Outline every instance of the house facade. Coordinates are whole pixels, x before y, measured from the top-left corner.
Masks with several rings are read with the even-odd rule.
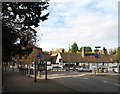
[[[95,69],[97,68],[102,70],[103,72],[114,71],[114,67],[112,66],[117,66],[116,71],[119,71],[119,64],[115,58],[109,55],[105,54],[99,54],[99,58],[95,58],[95,54],[87,54],[86,56],[85,51],[86,50],[82,49],[82,53],[67,53],[61,52],[63,53],[58,53],[57,57],[56,62],[57,63],[61,66],[65,67],[69,66],[70,67],[75,66],[79,66],[90,69],[91,70]]]

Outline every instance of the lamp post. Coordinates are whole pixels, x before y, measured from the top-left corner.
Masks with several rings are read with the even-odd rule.
[[[98,48],[102,48],[99,46],[95,46],[96,49],[94,51],[96,52],[95,57],[97,60],[97,66],[96,73],[98,73],[98,65],[99,53],[98,54],[99,50]]]

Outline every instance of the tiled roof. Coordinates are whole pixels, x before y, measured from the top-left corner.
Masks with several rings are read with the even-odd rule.
[[[51,56],[51,54],[43,54],[41,59],[45,61],[52,61],[50,60],[54,61],[52,60],[56,59],[56,56]]]
[[[64,62],[81,62],[82,61],[82,57],[80,53],[61,53],[62,59]]]
[[[98,62],[113,62],[113,58],[112,60],[111,56],[102,54],[100,54],[98,59],[95,58],[95,55],[88,55],[83,57],[85,58],[82,57],[80,53],[61,53],[62,58],[63,62],[93,62],[91,63]]]
[[[96,59],[94,55],[89,56],[85,56],[85,61],[88,62],[105,62],[103,63],[108,62],[113,62],[112,58],[108,55],[100,54],[98,59]]]
[[[116,54],[109,56],[114,60],[118,60],[118,58],[114,55]]]

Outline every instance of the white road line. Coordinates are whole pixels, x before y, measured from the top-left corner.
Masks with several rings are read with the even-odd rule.
[[[107,81],[102,81],[105,83],[112,84],[113,85],[112,83],[108,83]],[[114,85],[119,86],[120,86],[120,84],[114,84]]]
[[[120,86],[120,84],[115,84],[113,85]]]
[[[107,83],[107,81],[102,81],[105,83]]]
[[[87,78],[82,78],[85,79],[89,79]]]

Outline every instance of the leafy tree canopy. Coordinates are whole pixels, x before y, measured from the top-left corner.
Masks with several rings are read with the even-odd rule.
[[[92,52],[92,48],[88,46],[85,46],[84,49],[85,47],[85,52]],[[82,48],[83,48],[82,46],[80,49],[80,52],[82,52]]]
[[[49,14],[50,13],[44,14],[42,14],[42,11],[46,10],[48,8],[49,4],[50,3],[43,1],[45,2],[2,2],[2,16],[3,14],[2,21],[2,47],[3,61],[7,61],[10,60],[11,56],[13,56],[17,54],[23,55],[25,54],[29,54],[32,50],[32,48],[34,44],[36,41],[36,35],[37,31],[32,27],[38,27],[40,22],[49,19],[47,18]],[[26,47],[25,48],[23,51],[22,47]]]
[[[70,47],[69,52],[73,53],[77,53],[78,49],[78,47],[77,43],[73,43],[73,45],[71,45],[71,49]]]

